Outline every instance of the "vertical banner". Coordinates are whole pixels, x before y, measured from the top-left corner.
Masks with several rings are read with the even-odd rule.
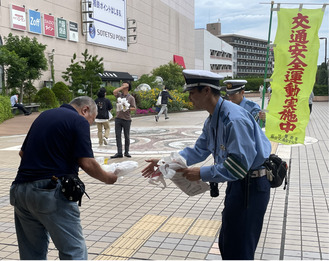
[[[57,37],[61,39],[67,39],[67,22],[66,20],[61,18],[57,18]]]
[[[44,31],[44,35],[49,36],[55,37],[55,20],[54,16],[50,15],[44,14],[43,19]]]
[[[41,17],[41,13],[30,9],[28,13],[29,13],[29,24],[28,26],[29,32],[34,33],[41,34],[42,32]]]
[[[309,120],[309,106],[308,101],[315,82],[318,55],[320,43],[319,42],[318,32],[321,25],[324,12],[320,9],[284,9],[281,8],[278,12],[278,25],[274,45],[274,55],[275,65],[271,83],[272,93],[270,102],[267,109],[265,133],[270,140],[284,144],[295,144],[299,143],[304,144],[305,134],[305,130]]]

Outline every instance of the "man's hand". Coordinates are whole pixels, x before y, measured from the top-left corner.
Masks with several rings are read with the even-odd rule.
[[[259,119],[263,121],[265,121],[266,117],[266,113],[264,111],[260,111],[259,114]]]
[[[176,172],[182,172],[184,177],[190,181],[197,181],[201,179],[200,172],[200,168],[198,167],[194,167],[190,168],[180,169],[176,170]]]
[[[145,178],[149,177],[153,174],[155,170],[154,168],[158,166],[157,164],[159,160],[160,159],[147,159],[149,160],[144,160],[150,164],[142,170],[142,174]]]

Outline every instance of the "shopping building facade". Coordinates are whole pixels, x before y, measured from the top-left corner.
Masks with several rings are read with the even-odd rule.
[[[20,36],[35,37],[39,43],[47,45],[45,55],[49,62],[48,70],[43,72],[42,78],[34,83],[36,88],[40,88],[52,80],[50,68],[50,62],[54,64],[55,81],[63,81],[62,74],[71,63],[71,59],[75,52],[79,60],[83,60],[82,54],[87,48],[89,53],[103,58],[104,68],[106,72],[103,76],[106,80],[121,81],[120,76],[129,74],[134,80],[144,74],[148,74],[155,68],[174,60],[184,64],[188,68],[194,68],[195,59],[194,32],[194,0],[129,0],[125,1],[119,0],[47,0],[0,0],[0,42],[4,42],[9,33]]]

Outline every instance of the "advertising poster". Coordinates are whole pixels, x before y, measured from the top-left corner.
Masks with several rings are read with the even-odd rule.
[[[57,18],[57,37],[61,39],[67,39],[67,24],[66,20],[61,18]]]
[[[29,12],[29,23],[28,28],[29,32],[34,33],[41,34],[42,32],[41,14],[41,13],[30,9]]]
[[[55,37],[55,20],[54,16],[45,14],[44,15],[43,23],[44,35],[49,36]]]
[[[79,38],[78,33],[78,24],[75,22],[69,21],[69,40],[71,41],[78,42]]]
[[[15,5],[11,5],[11,11],[10,9],[11,19],[11,28],[14,29],[26,31],[26,18],[25,7],[23,7]]]
[[[88,21],[94,21],[88,25],[87,41],[93,43],[124,50],[127,50],[127,37],[126,0],[100,0],[98,1],[92,1],[92,7],[93,13],[92,17],[88,17]]]

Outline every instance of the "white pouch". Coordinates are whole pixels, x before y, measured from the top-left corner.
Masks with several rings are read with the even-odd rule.
[[[112,172],[122,180],[124,176],[131,173],[136,169],[138,168],[138,162],[134,161],[122,161],[124,162],[117,163],[113,163],[109,165],[101,165],[102,168],[106,171],[110,171]]]

